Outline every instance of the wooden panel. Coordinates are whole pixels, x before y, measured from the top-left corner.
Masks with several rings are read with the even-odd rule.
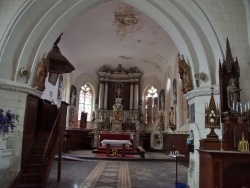
[[[91,130],[83,129],[85,130],[75,129],[66,129],[65,133],[68,137],[66,145],[67,144],[72,150],[79,149],[90,149],[91,147],[91,141],[92,137],[89,137],[89,132],[90,134]]]
[[[200,154],[200,172],[199,179],[200,187],[208,188],[215,187],[224,187],[228,188],[243,187],[250,187],[250,153],[248,152],[229,151],[209,150],[198,150]]]
[[[39,98],[35,96],[29,95],[28,94],[26,101],[26,106],[24,120],[24,130],[23,134],[22,153],[22,165],[30,149],[33,142],[35,136],[37,119],[37,114],[38,102]]]
[[[188,147],[186,143],[186,141],[189,135],[185,134],[164,134],[163,137],[163,150],[169,153],[173,151],[178,150],[180,154],[186,155],[185,156],[184,158],[180,158],[178,161],[182,164],[186,166],[190,165],[189,164],[189,154]]]

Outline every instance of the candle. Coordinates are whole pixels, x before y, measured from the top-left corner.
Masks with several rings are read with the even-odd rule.
[[[233,111],[235,108],[235,103],[233,101]]]

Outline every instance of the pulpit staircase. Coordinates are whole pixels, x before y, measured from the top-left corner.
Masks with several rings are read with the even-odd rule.
[[[51,106],[52,111],[47,111],[47,113],[53,112],[55,116],[51,126],[42,126],[41,122],[46,122],[51,118],[49,118],[44,121],[38,122],[38,126],[36,128],[36,133],[33,140],[29,150],[25,156],[26,156],[22,164],[21,169],[12,186],[10,187],[17,188],[24,188],[28,187],[37,188],[42,188],[46,187],[46,183],[54,160],[55,156],[58,152],[61,152],[62,140],[65,129],[65,120],[67,109],[67,103],[62,102],[61,106],[59,110],[55,110],[55,106]],[[45,114],[43,114],[43,117],[46,117]],[[45,109],[48,110],[48,108]]]

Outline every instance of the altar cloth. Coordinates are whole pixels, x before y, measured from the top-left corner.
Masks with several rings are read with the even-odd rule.
[[[102,146],[107,146],[105,145],[110,144],[112,146],[122,146],[120,145],[125,144],[127,148],[128,147],[130,146],[128,145],[132,145],[130,141],[128,140],[113,140],[105,139],[101,141]]]

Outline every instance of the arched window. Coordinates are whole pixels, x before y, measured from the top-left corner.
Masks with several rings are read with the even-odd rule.
[[[88,83],[84,83],[82,87],[81,85],[81,88],[79,96],[79,105],[78,116],[78,120],[82,119],[81,118],[81,113],[83,112],[87,113],[87,121],[91,121],[92,106],[93,92],[91,89],[89,84]]]
[[[146,91],[145,96],[146,101],[145,110],[146,114],[145,112],[146,117],[145,119],[146,123],[152,123],[156,122],[157,113],[158,109],[158,102],[157,104],[158,98],[157,90],[154,85],[150,85]]]

